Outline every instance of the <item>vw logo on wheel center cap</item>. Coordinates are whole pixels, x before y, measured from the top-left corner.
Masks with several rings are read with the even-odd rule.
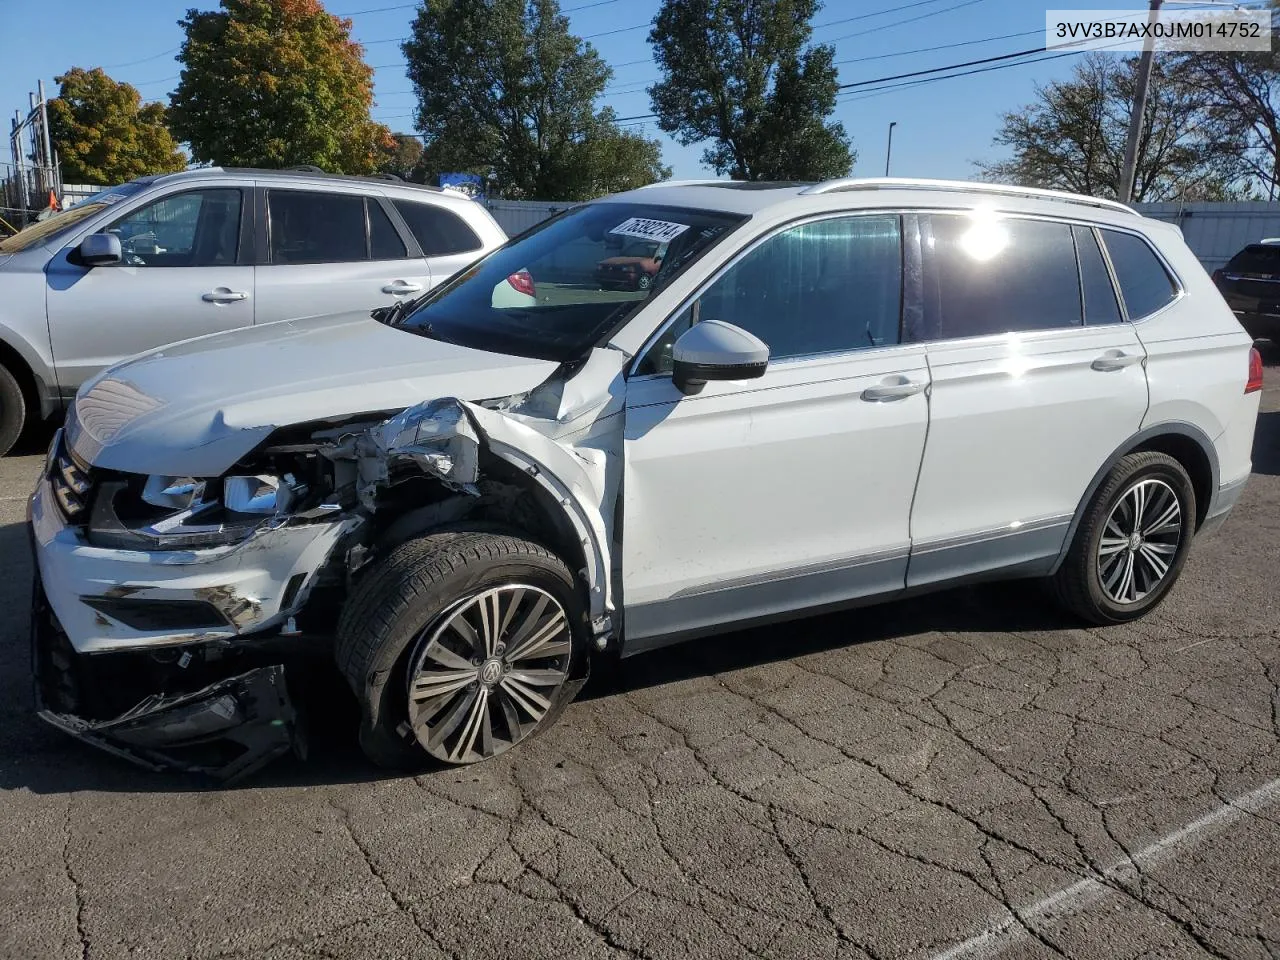
[[[501,678],[503,671],[503,665],[501,659],[493,658],[485,661],[481,667],[479,673],[480,680],[485,684],[491,686],[497,683]]]

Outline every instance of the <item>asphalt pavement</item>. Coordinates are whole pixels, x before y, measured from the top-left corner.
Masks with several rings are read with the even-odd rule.
[[[365,763],[353,742],[350,702],[337,684],[313,693],[311,758],[279,762],[235,789],[210,789],[182,777],[149,774],[46,729],[31,713],[27,636],[30,566],[23,517],[43,438],[0,463],[0,958],[255,957],[589,958],[1068,957],[1093,958],[1280,957],[1280,369],[1271,358],[1249,489],[1221,533],[1197,543],[1178,588],[1148,620],[1120,628],[1082,629],[1065,620],[1029,582],[986,586],[731,635],[634,659],[616,684],[595,683],[548,734],[479,767],[391,777]]]

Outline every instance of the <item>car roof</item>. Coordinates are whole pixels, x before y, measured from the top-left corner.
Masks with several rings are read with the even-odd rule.
[[[285,169],[210,166],[192,168],[182,171],[138,178],[132,182],[147,186],[188,180],[213,179],[222,176],[268,181],[276,181],[293,185],[316,185],[327,183],[347,185],[374,186],[408,195],[424,192],[445,202],[473,202],[471,198],[462,193],[434,186],[410,182],[389,174],[365,176],[329,173],[312,166],[304,166]]]
[[[611,201],[677,206],[749,215],[793,209],[798,213],[831,209],[902,207],[987,207],[1012,212],[1049,213],[1130,226],[1142,218],[1136,211],[1115,201],[1064,192],[977,182],[894,178],[845,178],[820,182],[751,182],[720,180],[664,181],[604,199]]]

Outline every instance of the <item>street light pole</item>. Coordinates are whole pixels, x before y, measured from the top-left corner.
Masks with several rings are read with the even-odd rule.
[[[888,138],[888,142],[886,155],[885,174],[887,178],[890,174],[890,169],[892,152],[893,136],[894,129],[897,125],[896,121],[889,123]]]
[[[1123,203],[1131,202],[1135,184],[1138,147],[1143,125],[1153,60],[1154,44],[1153,35],[1149,34],[1146,39],[1139,63],[1134,98],[1117,198]],[[1163,0],[1150,0],[1150,10],[1148,22],[1153,28],[1157,21]]]

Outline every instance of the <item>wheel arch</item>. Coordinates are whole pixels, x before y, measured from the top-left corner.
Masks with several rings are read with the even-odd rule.
[[[38,415],[39,419],[44,419],[53,412],[53,405],[49,397],[44,380],[36,374],[33,364],[23,351],[0,332],[0,366],[4,366],[17,380],[29,410]]]
[[[1183,422],[1168,422],[1149,426],[1131,437],[1111,454],[1095,474],[1077,505],[1052,572],[1056,572],[1066,557],[1084,514],[1095,494],[1118,461],[1132,453],[1151,451],[1163,453],[1176,459],[1189,474],[1196,497],[1196,529],[1203,524],[1219,484],[1219,464],[1212,440],[1195,425]]]

